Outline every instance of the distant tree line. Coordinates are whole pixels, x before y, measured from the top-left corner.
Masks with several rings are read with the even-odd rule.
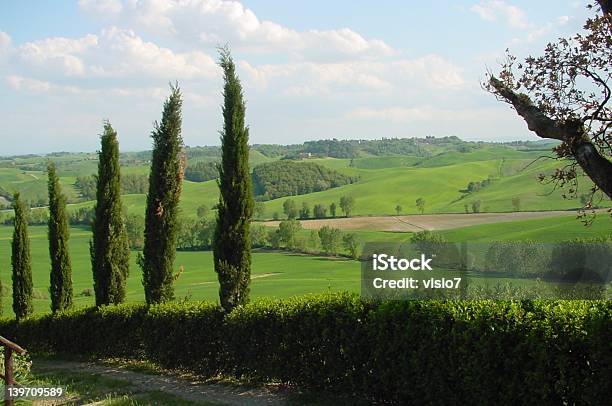
[[[258,165],[254,169],[252,175],[255,196],[261,200],[267,200],[287,196],[299,195],[322,191],[332,188],[352,183],[357,179],[340,173],[313,162],[277,161]]]
[[[314,157],[328,157],[348,159],[356,158],[362,155],[403,155],[430,156],[434,151],[433,147],[441,148],[451,151],[467,152],[480,147],[481,143],[463,141],[455,136],[442,137],[438,138],[429,136],[425,138],[383,138],[379,140],[339,140],[335,139],[308,141],[302,144],[284,145],[260,144],[253,145],[252,148],[271,158],[299,159],[308,153]]]
[[[127,174],[121,176],[121,194],[143,194],[147,193],[148,185],[148,175],[140,174]],[[96,196],[96,180],[94,176],[88,176],[79,176],[76,178],[75,185],[79,191],[81,196],[84,200],[94,200]]]
[[[293,219],[287,219],[280,222],[277,228],[273,228],[261,225],[255,225],[252,230],[251,243],[253,247],[263,248],[282,249],[298,252],[313,254],[322,254],[336,256],[342,254],[357,259],[359,255],[361,244],[357,237],[354,233],[343,233],[340,229],[328,226],[324,226],[317,230],[311,230],[306,237],[302,232],[302,225],[299,220]]]
[[[195,147],[185,146],[184,151],[185,151],[187,160],[192,160],[198,158],[215,158],[215,160],[221,159],[221,147],[217,146],[197,146]]]
[[[200,161],[193,164],[188,164],[185,173],[185,179],[194,182],[203,182],[211,180],[218,178],[219,174],[217,166],[219,164],[216,162],[212,162]]]
[[[545,280],[572,282],[599,283],[606,282],[609,267],[608,264],[612,263],[612,253],[610,249],[612,241],[610,237],[596,237],[594,238],[577,238],[558,242],[554,244],[528,240],[522,241],[505,241],[492,243],[487,250],[485,258],[485,272],[520,277],[540,277]]]
[[[286,199],[283,203],[283,212],[287,219],[308,219],[312,218],[317,219],[321,219],[330,217],[334,218],[337,214],[338,206],[346,217],[350,217],[352,215],[355,205],[355,199],[351,196],[342,196],[338,205],[334,201],[328,206],[324,204],[316,204],[311,208],[310,204],[306,202],[302,202],[301,208],[297,204],[294,199]],[[279,219],[278,213],[274,216],[276,221]]]
[[[494,182],[495,179],[493,177],[489,176],[488,178],[481,181],[470,181],[466,187],[466,189],[462,190],[462,192],[467,193],[474,193],[490,185]]]

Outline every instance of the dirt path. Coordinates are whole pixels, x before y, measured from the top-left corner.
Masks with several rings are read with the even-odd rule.
[[[110,365],[103,365],[92,363],[68,361],[37,361],[37,369],[42,372],[47,372],[55,370],[78,374],[83,373],[129,382],[132,392],[141,392],[160,391],[192,402],[210,402],[225,405],[246,405],[250,406],[269,405],[283,405],[287,404],[286,398],[280,394],[274,393],[264,388],[255,388],[236,385],[229,385],[205,383],[194,379],[189,379],[173,374],[148,374],[136,372]]]
[[[383,216],[340,218],[313,220],[300,220],[303,229],[318,229],[326,225],[344,230],[358,230],[404,232],[416,232],[426,230],[445,230],[475,225],[532,219],[562,216],[577,216],[577,211],[543,211],[541,212],[482,213],[462,214],[439,214],[395,216]],[[278,226],[279,221],[268,221],[260,223],[274,228]]]

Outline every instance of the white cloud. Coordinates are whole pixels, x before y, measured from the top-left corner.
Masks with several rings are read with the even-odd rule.
[[[434,127],[441,123],[461,124],[478,125],[485,122],[489,122],[502,121],[509,117],[507,110],[503,109],[498,106],[474,108],[461,106],[443,107],[433,106],[427,104],[413,107],[399,106],[396,105],[382,108],[361,107],[350,110],[345,114],[345,118],[359,120],[363,122],[369,121],[374,122],[380,121],[396,124],[417,123]]]
[[[563,15],[565,16],[561,16],[557,17],[557,24],[561,26],[562,26],[568,23],[571,17]]]
[[[526,13],[521,8],[507,3],[501,0],[487,0],[473,5],[470,10],[476,13],[483,19],[487,21],[498,21],[498,19],[504,20],[506,24],[514,28],[523,29],[529,27],[528,19]]]
[[[61,38],[63,37],[49,38],[38,41],[25,43],[19,47],[19,53],[21,58],[26,64],[40,68],[44,70],[56,70],[61,72],[67,76],[82,76],[85,72],[85,65],[81,56],[87,49],[98,46],[98,36],[90,34],[78,39]]]
[[[239,62],[240,70],[248,85],[258,89],[276,90],[287,96],[304,96],[327,95],[334,93],[377,93],[382,94],[392,92],[402,93],[407,89],[453,90],[464,87],[465,83],[460,69],[454,63],[434,54],[414,59],[403,59],[387,62],[363,61],[329,62],[294,62],[283,64],[253,65],[245,61]]]
[[[50,82],[46,81],[42,81],[38,80],[15,75],[10,75],[5,78],[6,82],[11,89],[16,90],[25,90],[37,92],[46,92],[50,90],[52,86]]]
[[[219,74],[214,59],[201,51],[179,53],[144,40],[132,31],[113,27],[102,31],[100,36],[89,34],[79,39],[57,38],[49,38],[39,41],[25,43],[19,47],[19,55],[25,66],[36,70],[38,74],[47,76],[51,73],[64,77],[140,77],[144,75],[149,77],[162,78],[166,80],[189,79],[200,77],[211,78]]]
[[[250,52],[263,53],[283,52],[299,59],[307,58],[316,59],[337,59],[349,57],[376,57],[392,55],[395,51],[382,40],[368,39],[348,28],[329,30],[309,30],[300,32],[271,21],[260,20],[253,11],[234,0],[123,0],[121,17],[127,25],[135,25],[150,32],[176,37],[184,43],[215,45],[229,43],[235,48],[245,49]],[[81,7],[91,12],[96,5],[84,1]]]
[[[68,92],[72,94],[76,94],[81,93],[81,90],[73,86],[57,85],[48,81],[17,75],[9,75],[5,77],[6,84],[12,89],[18,91],[26,91],[36,93],[45,93],[53,91],[57,91]]]
[[[551,32],[556,28],[566,25],[572,18],[566,15],[559,16],[552,21],[542,24],[535,24],[530,22],[525,11],[518,7],[507,3],[501,0],[484,0],[471,6],[470,10],[478,15],[484,20],[493,22],[501,20],[511,27],[522,30],[520,37],[516,37],[511,40],[511,44],[514,45],[521,43],[530,43]]]
[[[431,88],[446,89],[452,89],[461,88],[465,83],[460,70],[455,64],[437,55],[433,54],[411,60],[401,60],[391,64],[398,68],[398,72],[411,78],[423,79]],[[393,74],[393,72],[388,73]]]
[[[531,43],[544,36],[547,35],[564,26],[570,21],[570,17],[566,16],[558,16],[554,21],[550,21],[544,24],[538,25],[530,25],[524,37],[514,38],[512,41],[513,44],[526,43]]]
[[[434,111],[430,108],[412,107],[414,108],[398,107],[393,107],[378,109],[374,109],[366,107],[362,107],[350,111],[345,115],[349,119],[381,120],[399,123],[413,122],[415,121],[430,120],[434,118]]]
[[[0,58],[1,58],[9,52],[11,48],[11,37],[6,33],[2,31],[0,31]]]
[[[116,15],[122,12],[123,6],[120,0],[79,0],[78,4],[80,8],[94,15],[102,17]]]
[[[176,53],[170,49],[158,46],[154,43],[145,41],[132,31],[113,27],[103,31],[101,39],[101,49],[99,53],[104,55],[104,59],[98,59],[96,65],[91,67],[92,72],[103,76],[107,75],[116,76],[130,76],[144,74],[157,78],[176,79],[190,79],[200,77],[212,78],[218,75],[218,69],[213,58],[200,51],[195,51],[183,53]]]

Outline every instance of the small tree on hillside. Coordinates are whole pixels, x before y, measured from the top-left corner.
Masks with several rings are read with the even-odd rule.
[[[354,197],[350,196],[342,196],[340,200],[340,206],[346,217],[350,217],[353,210],[355,206],[355,201]]]
[[[311,230],[309,235],[308,244],[312,250],[317,251],[320,245],[320,238],[317,230]]]
[[[325,206],[321,204],[316,204],[318,205],[315,205],[313,210],[313,214],[316,219],[322,219],[326,217],[326,208]]]
[[[417,198],[415,203],[416,203],[417,210],[422,214],[424,213],[425,209],[426,202],[425,201],[422,197],[418,197],[420,198]]]
[[[248,301],[251,265],[251,256],[250,225],[253,214],[253,197],[251,177],[249,166],[248,128],[244,125],[245,107],[241,83],[235,71],[235,65],[228,50],[223,48],[220,52],[220,64],[224,73],[223,109],[224,125],[221,133],[222,155],[218,181],[220,192],[213,250],[215,267],[220,285],[220,302],[227,313],[237,306],[243,305]]]
[[[356,259],[358,258],[359,243],[355,234],[351,233],[347,233],[349,234],[344,234],[342,238],[343,244],[345,248],[348,252],[351,258]]]
[[[513,210],[517,212],[520,211],[521,203],[521,199],[518,197],[513,197],[512,200],[512,204]]]
[[[321,244],[322,249],[329,255],[337,255],[340,247],[341,239],[341,230],[327,226],[323,226],[318,232]]]
[[[401,214],[402,210],[402,206],[398,204],[395,208],[395,210],[398,217]]]
[[[270,228],[260,224],[256,224],[251,226],[250,234],[251,240],[251,247],[263,247],[267,246],[268,242],[268,230]]]
[[[475,200],[477,201],[472,202],[472,212],[475,213],[480,213],[481,205],[481,201],[479,200]]]
[[[330,215],[330,216],[334,218],[336,217],[336,213],[337,209],[336,203],[332,202],[329,207]]]
[[[302,219],[308,219],[310,216],[310,207],[307,202],[303,202],[302,205],[302,209],[300,210],[299,217]]]
[[[143,254],[139,258],[138,262],[143,272],[143,283],[147,305],[168,301],[174,299],[173,280],[174,282],[173,269],[176,250],[178,227],[178,207],[182,186],[185,163],[182,151],[183,143],[181,134],[182,118],[182,97],[178,86],[172,86],[170,95],[164,103],[161,122],[153,124],[155,128],[152,133],[153,147],[145,221],[144,244]]]
[[[13,309],[17,320],[23,319],[29,316],[33,311],[32,296],[33,290],[31,264],[30,242],[28,235],[28,228],[27,209],[24,203],[21,199],[19,193],[15,193],[13,197],[14,219],[14,230],[12,242],[12,255],[11,259],[12,265]]]
[[[50,282],[51,309],[53,313],[67,309],[71,307],[73,299],[72,278],[72,272],[68,244],[69,235],[68,222],[66,212],[66,199],[61,190],[55,166],[51,161],[47,165],[48,179],[49,211],[48,231],[49,249],[51,263]]]
[[[121,191],[119,157],[119,145],[117,139],[117,134],[109,122],[104,122],[104,132],[101,138],[101,149],[99,156],[96,196],[95,215],[92,224],[93,237],[90,243],[90,253],[92,265],[96,302],[96,306],[121,303],[125,298],[125,287],[126,279],[129,273],[129,242],[122,214]]]
[[[298,215],[298,211],[297,206],[294,200],[290,199],[286,199],[283,203],[283,211],[289,220],[290,219],[295,219]]]
[[[278,230],[281,243],[282,243],[288,248],[293,250],[296,246],[296,240],[297,234],[302,228],[301,223],[294,219],[289,219],[280,222]]]
[[[254,205],[254,216],[259,219],[263,219],[263,217],[265,213],[265,204],[262,202],[255,202]]]
[[[145,221],[143,216],[135,214],[127,214],[125,218],[125,223],[130,249],[135,250],[142,250],[144,243],[144,235]]]

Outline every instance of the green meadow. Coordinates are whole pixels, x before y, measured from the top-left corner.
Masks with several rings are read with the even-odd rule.
[[[358,261],[346,259],[278,251],[255,250],[253,254],[252,282],[251,289],[252,297],[272,297],[281,298],[305,294],[345,290],[359,292],[360,266]],[[558,217],[473,226],[439,232],[450,241],[462,241],[483,242],[501,240],[520,240],[557,241],[578,237],[612,236],[612,219],[605,213],[600,213],[595,222],[587,228],[574,217]],[[178,252],[175,263],[175,269],[184,268],[175,286],[176,298],[180,300],[203,299],[218,302],[218,284],[213,268],[212,252],[208,251],[195,252]],[[73,282],[76,307],[87,306],[94,304],[92,278],[88,244],[91,234],[88,228],[72,227],[70,245],[73,269]],[[35,296],[34,305],[36,313],[49,312],[49,296],[48,292],[50,267],[46,226],[30,226],[30,233]],[[12,228],[8,226],[0,226],[0,279],[4,285],[2,307],[5,315],[12,315],[10,292],[11,279],[10,248]],[[140,269],[136,265],[137,252],[133,251],[131,256],[130,275],[127,284],[127,302],[140,302],[144,300]],[[360,242],[400,242],[409,241],[411,233],[367,231],[354,231]],[[309,231],[303,230],[300,235],[307,239]]]
[[[402,206],[401,214],[416,214],[415,200],[420,197],[425,200],[425,213],[462,213],[476,201],[480,201],[480,212],[514,212],[512,199],[518,197],[521,211],[539,211],[577,209],[582,206],[578,198],[564,199],[561,192],[537,181],[538,174],[553,172],[561,163],[537,157],[550,154],[549,145],[541,150],[482,143],[472,145],[465,153],[434,145],[423,145],[429,156],[395,155],[376,156],[363,153],[354,159],[316,158],[306,159],[356,178],[355,183],[308,194],[281,198],[264,202],[265,210],[263,218],[271,219],[276,213],[283,219],[283,202],[288,198],[294,199],[299,207],[305,202],[310,205],[338,203],[342,196],[350,195],[355,198],[354,216],[396,215],[396,206]],[[251,297],[280,297],[340,290],[358,291],[360,270],[358,261],[278,251],[254,250],[253,259]],[[93,206],[93,201],[83,201],[75,182],[77,176],[96,174],[98,156],[94,153],[58,153],[46,157],[31,156],[0,159],[0,190],[10,193],[18,189],[26,200],[36,201],[46,194],[45,161],[50,158],[56,162],[62,186],[70,202],[69,210]],[[612,219],[606,212],[600,212],[594,224],[587,228],[573,216],[525,220],[474,226],[441,231],[446,240],[481,242],[500,240],[518,240],[557,241],[580,237],[609,236],[612,229]],[[175,286],[177,300],[200,299],[218,301],[218,285],[211,252],[177,252],[175,269],[184,269]],[[70,244],[72,259],[75,303],[78,307],[94,304],[92,279],[88,245],[91,237],[89,228],[72,227]],[[46,227],[33,225],[30,229],[36,312],[47,312],[49,308],[49,258]],[[180,205],[182,216],[195,217],[198,206],[205,205],[211,208],[218,202],[218,187],[215,180],[204,182],[184,182]],[[10,246],[12,230],[11,226],[0,226],[0,279],[4,286],[3,308],[6,315],[12,314],[10,294],[11,277]],[[359,242],[409,242],[411,233],[352,230]],[[146,151],[121,154],[122,173],[146,175],[149,170]],[[136,265],[137,252],[132,252],[130,274],[127,284],[127,302],[143,302],[143,292],[140,269]],[[144,214],[146,196],[142,194],[123,195],[123,203],[129,213]],[[253,148],[250,153],[251,166],[281,158],[267,156]],[[491,178],[491,183],[468,194],[466,189],[469,182],[479,182]],[[194,157],[190,162],[216,160],[215,156],[204,153]],[[311,231],[301,230],[298,236],[307,242]],[[587,190],[590,184],[583,176],[580,180],[581,190]],[[610,200],[605,199],[594,202],[602,207],[610,206]],[[9,216],[12,211],[6,210],[0,216]]]
[[[612,237],[612,217],[607,213],[601,211],[591,225],[586,226],[579,220],[571,216],[544,218],[540,219],[522,220],[493,224],[486,224],[441,231],[440,233],[449,241],[457,242],[461,241],[476,242],[503,241],[512,240],[516,241],[527,240],[546,242],[555,242],[578,238]]]
[[[351,260],[322,257],[316,257],[290,253],[257,251],[253,255],[252,281],[251,290],[252,297],[287,297],[300,294],[344,290],[359,291],[359,263]],[[213,260],[211,251],[201,252],[178,252],[175,263],[175,269],[184,269],[175,286],[176,299],[204,299],[218,302],[218,288],[217,277],[213,269]],[[88,244],[91,233],[87,228],[71,228],[70,246],[73,272],[73,285],[75,306],[81,307],[94,304],[93,283]],[[29,228],[31,243],[33,281],[35,292],[35,313],[48,312],[50,303],[48,291],[50,266],[46,226],[32,226]],[[10,249],[13,228],[6,226],[0,226],[0,278],[3,284],[3,297],[2,304],[4,315],[12,315],[10,291],[11,280]],[[127,302],[145,301],[141,279],[141,272],[136,264],[137,252],[131,254],[130,273],[127,283]]]
[[[318,158],[309,160],[358,178],[355,183],[314,193],[289,197],[296,201],[300,208],[303,202],[310,205],[338,203],[341,196],[350,195],[356,199],[353,215],[361,216],[376,215],[394,215],[396,206],[402,206],[402,214],[417,214],[415,200],[420,197],[425,200],[425,213],[463,213],[467,204],[469,211],[473,202],[480,201],[480,212],[508,212],[514,210],[512,198],[520,198],[520,211],[563,210],[581,208],[579,197],[563,199],[563,191],[555,189],[553,185],[540,183],[537,179],[540,174],[551,174],[561,163],[550,160],[537,160],[545,151],[522,151],[500,146],[488,145],[471,152],[462,153],[454,151],[443,152],[428,158],[420,158],[413,156],[370,156],[352,159]],[[15,168],[0,168],[0,186],[8,191],[20,190],[26,199],[45,194],[46,178],[44,171],[25,171]],[[181,199],[181,208],[184,215],[193,217],[200,205],[214,206],[218,200],[218,188],[215,180],[200,183],[185,181]],[[67,163],[60,160],[60,176],[66,194],[74,201],[78,198],[78,190],[73,186],[77,174],[91,175],[95,173],[97,163],[88,155],[76,155],[82,160],[75,158]],[[145,194],[124,195],[124,204],[130,213],[144,213]],[[282,204],[289,196],[264,202],[265,209],[264,218],[272,218],[276,212],[282,217]],[[126,174],[148,174],[148,166],[141,163],[133,166],[126,162],[121,171]],[[465,193],[468,183],[482,181],[491,177],[492,183],[475,192]],[[274,160],[253,149],[251,153],[251,165]],[[581,191],[587,191],[592,183],[582,175],[579,180]],[[71,210],[81,207],[91,207],[94,202],[88,201],[69,205]],[[594,202],[602,207],[610,207],[609,199],[599,199]]]

